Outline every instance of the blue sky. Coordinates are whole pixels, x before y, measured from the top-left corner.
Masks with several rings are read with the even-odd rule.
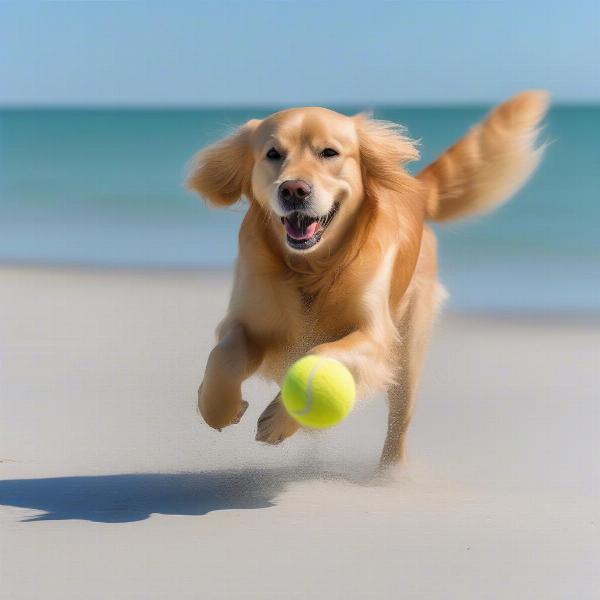
[[[209,2],[0,2],[0,104],[103,105],[173,105],[429,103],[491,102],[525,87],[549,88],[556,101],[600,102],[600,2],[509,1],[335,2],[231,1]]]

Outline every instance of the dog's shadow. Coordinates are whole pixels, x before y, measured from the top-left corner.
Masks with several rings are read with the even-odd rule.
[[[341,479],[356,484],[366,483],[365,477],[355,477],[351,478],[317,470],[307,472],[289,467],[275,469],[231,470],[191,473],[143,473],[4,480],[0,481],[0,504],[37,511],[42,513],[22,519],[26,521],[63,520],[77,519],[105,523],[123,523],[143,520],[154,514],[179,515],[204,515],[213,511],[233,509],[258,509],[273,506],[275,498],[292,482],[327,478]]]

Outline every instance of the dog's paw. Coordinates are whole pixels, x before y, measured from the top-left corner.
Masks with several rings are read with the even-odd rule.
[[[201,385],[198,391],[198,411],[209,426],[219,431],[226,427],[239,423],[248,406],[247,402],[241,399],[241,390],[237,387],[230,386],[229,389],[225,385],[221,385],[218,392],[204,381]]]
[[[262,442],[275,445],[280,443],[287,438],[294,434],[299,428],[298,424],[286,411],[281,401],[281,396],[279,393],[274,400],[269,404],[258,419],[257,426],[256,440]]]
[[[241,402],[241,407],[238,413],[234,419],[231,424],[238,424],[246,411],[249,405],[247,401],[243,400]]]

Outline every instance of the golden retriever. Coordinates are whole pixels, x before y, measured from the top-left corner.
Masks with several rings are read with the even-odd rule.
[[[210,426],[219,429],[239,421],[247,406],[241,395],[241,383],[257,371],[279,384],[291,363],[307,353],[335,357],[351,370],[361,395],[387,390],[389,408],[388,427],[381,458],[383,464],[399,462],[405,457],[405,439],[415,402],[415,390],[432,324],[445,294],[436,277],[436,237],[426,221],[444,221],[488,211],[507,200],[526,180],[540,161],[542,150],[536,146],[536,135],[549,101],[545,92],[528,90],[497,106],[484,120],[415,177],[405,171],[404,164],[419,157],[415,144],[395,124],[374,120],[362,114],[348,116],[317,107],[284,110],[261,120],[251,120],[232,135],[198,153],[188,179],[188,185],[215,206],[229,206],[244,196],[250,204],[239,233],[239,255],[228,313],[217,329],[217,344],[210,354],[198,396],[199,411]],[[256,440],[276,445],[296,432],[300,426],[287,414],[278,394],[259,417]]]

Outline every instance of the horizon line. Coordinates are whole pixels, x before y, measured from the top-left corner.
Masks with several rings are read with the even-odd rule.
[[[374,107],[383,109],[388,108],[415,109],[456,108],[482,108],[491,107],[502,102],[503,100],[488,101],[410,102],[400,102],[396,103],[388,102],[325,102],[318,104],[286,103],[262,103],[250,102],[246,104],[238,103],[125,103],[6,103],[0,102],[0,111],[72,110],[77,111],[112,110],[163,110],[184,111],[207,110],[246,110],[250,109],[267,110],[301,106],[334,106],[340,108],[347,108],[367,110]],[[551,107],[572,108],[589,108],[600,107],[600,100],[558,100],[551,103]]]

